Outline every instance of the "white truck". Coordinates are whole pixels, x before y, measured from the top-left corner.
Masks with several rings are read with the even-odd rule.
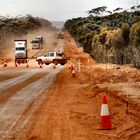
[[[64,33],[60,31],[56,33],[56,38],[60,39],[64,39]]]
[[[62,66],[63,65],[68,62],[66,61],[70,59],[67,57],[66,58],[63,52],[47,52],[45,55],[37,57],[36,60],[37,61],[39,65],[45,63],[47,65],[51,63],[53,63],[57,65],[59,62]]]
[[[43,36],[37,36],[31,41],[32,45],[32,49],[34,50],[39,49],[43,49]]]
[[[27,61],[27,57],[28,59],[27,54],[27,40],[17,40],[13,41],[15,42],[15,62],[18,63],[26,63]]]

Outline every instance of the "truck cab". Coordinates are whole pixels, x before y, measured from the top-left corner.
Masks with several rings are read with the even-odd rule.
[[[32,45],[32,49],[34,50],[35,49],[40,49],[40,41],[39,43],[38,39],[34,38],[36,39],[34,39],[31,41]]]
[[[15,43],[15,61],[20,60],[26,60],[27,58],[27,40],[16,40],[14,41]]]
[[[31,41],[32,45],[32,49],[34,50],[39,49],[43,49],[43,36],[37,36]]]

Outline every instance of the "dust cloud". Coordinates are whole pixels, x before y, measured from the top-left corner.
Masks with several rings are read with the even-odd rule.
[[[48,47],[49,50],[52,50],[52,45],[55,41],[56,43],[55,33],[56,32],[45,27],[42,27],[42,28],[31,31],[28,33],[23,35],[11,34],[6,35],[6,37],[1,38],[0,43],[0,59],[6,58],[10,60],[14,60],[15,56],[15,51],[14,40],[18,40],[19,39],[23,40],[27,40],[27,45],[29,53],[30,52],[32,48],[32,43],[31,45],[32,38],[33,40],[36,36],[40,35],[43,36],[44,40],[43,41],[43,47]]]

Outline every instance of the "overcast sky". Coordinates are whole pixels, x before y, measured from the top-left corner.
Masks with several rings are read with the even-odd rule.
[[[34,16],[43,17],[48,19],[49,20],[53,20],[64,21],[70,18],[87,16],[86,11],[90,10],[99,6],[107,6],[108,8],[108,10],[114,10],[114,9],[119,7],[123,7],[126,9],[130,8],[131,6],[135,5],[136,1],[139,1],[137,0],[0,0],[0,15],[4,16],[7,15],[14,16],[19,15],[23,15],[30,14]]]

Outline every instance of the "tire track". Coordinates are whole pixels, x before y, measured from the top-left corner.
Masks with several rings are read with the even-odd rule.
[[[21,82],[22,82],[30,77],[34,74],[36,73],[34,72],[29,72],[29,73],[19,76],[15,78],[11,79],[1,82],[0,83],[0,91],[2,91],[15,85]]]
[[[10,79],[15,78],[19,76],[21,76],[21,74],[10,75],[8,74],[6,75],[0,75],[0,82],[2,82]]]
[[[30,77],[31,78],[25,79],[25,80],[21,82],[16,85],[10,87],[2,91],[0,91],[0,105],[3,104],[12,96],[17,92],[21,90],[21,89],[25,87],[31,83],[38,80],[43,77],[46,76],[47,73],[45,72],[42,72],[35,74]]]
[[[25,80],[26,80],[30,77],[36,73],[43,71],[46,72],[50,72],[51,68],[52,67],[45,67],[42,69],[38,68],[34,68],[30,70],[30,71],[25,69],[21,71],[20,69],[15,70],[17,71],[13,71],[9,70],[5,72],[10,75],[11,75],[12,72],[12,76],[14,74],[21,73],[19,74],[20,76],[4,81],[0,82],[0,91],[2,91],[19,83],[24,81]],[[2,74],[0,70],[0,74],[4,76],[5,74],[3,71]]]
[[[43,98],[39,98],[42,94],[43,96],[43,91],[48,89],[53,82],[57,74],[60,70],[61,69],[50,72],[46,77],[45,74],[42,74],[42,76],[39,76],[37,80],[31,83],[25,87],[16,92],[5,105],[4,104],[2,111],[0,108],[0,136],[2,140],[4,139],[8,139],[10,135],[14,131],[13,128],[15,128],[17,123],[20,122],[22,123],[18,124],[18,130],[19,132],[19,127],[23,128],[30,120],[31,117],[33,113],[38,107],[41,102],[42,102]],[[29,112],[25,119],[21,121],[19,120],[23,117],[22,116],[26,111],[27,109]],[[31,106],[31,110],[27,108],[29,108],[29,106]],[[41,74],[37,74],[39,75]],[[40,77],[40,80],[39,78]]]

